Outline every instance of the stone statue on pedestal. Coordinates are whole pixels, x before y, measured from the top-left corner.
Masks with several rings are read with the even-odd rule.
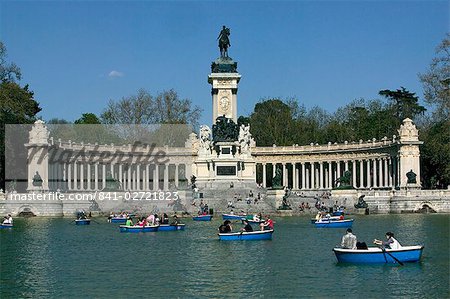
[[[108,171],[106,178],[106,185],[104,189],[101,191],[116,191],[121,190],[121,184],[118,180],[114,179],[111,173],[109,172]]]
[[[246,126],[243,123],[240,128],[238,140],[240,145],[241,154],[248,154],[250,153],[250,149],[254,144],[254,140],[250,132],[250,125]]]
[[[282,172],[280,168],[277,168],[275,172],[275,175],[272,180],[272,189],[281,189],[282,187]]]
[[[211,149],[211,129],[206,125],[201,125],[200,128],[200,132],[199,149],[204,153],[210,153]]]
[[[406,172],[407,180],[407,184],[417,184],[417,177],[416,179],[417,175],[413,172],[412,168],[407,174]]]
[[[38,171],[37,170],[34,176],[33,175],[33,180],[32,182],[33,186],[38,187],[42,187],[43,180],[42,179]]]
[[[347,171],[344,172],[343,176],[342,176],[337,179],[336,179],[335,183],[337,187],[333,188],[336,189],[353,189],[353,187],[351,184],[351,180],[352,176],[351,172],[347,170]],[[338,185],[339,183],[339,187]]]

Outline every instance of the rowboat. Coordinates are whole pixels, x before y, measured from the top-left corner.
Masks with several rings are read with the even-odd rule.
[[[122,217],[115,217],[111,218],[110,222],[113,223],[126,223],[127,219],[128,218]]]
[[[251,224],[258,224],[266,222],[264,221],[266,220],[261,220],[245,219],[246,220],[242,219],[242,223],[244,223],[244,221],[246,221],[250,223]]]
[[[222,214],[223,221],[224,220],[241,220],[241,219],[246,217],[246,215],[242,215],[228,214]]]
[[[75,222],[76,225],[89,225],[91,220],[89,219],[76,219]]]
[[[352,227],[352,226],[354,219],[350,219],[346,220],[328,221],[327,220],[317,221],[314,223],[316,228],[348,228]]]
[[[340,216],[332,216],[330,217],[326,217],[322,218],[322,221],[336,221],[340,220]],[[314,224],[317,220],[315,218],[311,218],[311,223]]]
[[[421,258],[422,253],[424,246],[404,246],[398,249],[382,249],[378,247],[370,247],[367,249],[350,249],[334,248],[333,250],[337,258],[338,262],[345,263],[389,263],[418,262]]]
[[[272,235],[274,231],[275,230],[265,230],[263,231],[244,232],[226,233],[219,233],[218,235],[220,240],[229,241],[253,240],[268,240],[272,239]]]
[[[334,216],[339,216],[344,215],[344,211],[343,210],[339,210],[334,212],[331,214]]]
[[[158,226],[158,231],[171,231],[184,230],[185,228],[185,224],[169,225],[171,224],[162,224]]]
[[[120,232],[139,233],[142,232],[155,232],[157,231],[159,226],[132,226],[120,225],[119,228],[120,228]]]
[[[13,228],[13,224],[0,224],[0,229],[9,229]]]
[[[195,221],[211,221],[211,220],[213,216],[214,215],[197,215],[199,216],[194,216],[193,219]]]

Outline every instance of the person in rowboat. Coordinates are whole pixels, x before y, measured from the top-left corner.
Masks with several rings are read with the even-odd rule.
[[[128,226],[134,226],[134,224],[131,218],[132,217],[128,217],[126,222],[125,225]]]
[[[352,233],[352,229],[350,228],[349,227],[346,231],[346,234],[342,237],[341,246],[342,248],[347,249],[357,249],[357,245],[356,247],[357,241],[357,237]]]
[[[219,229],[219,233],[230,233],[232,232],[232,228],[231,223],[229,220],[225,220],[223,224],[221,225],[220,225]]]
[[[374,239],[373,243],[380,246],[383,246],[383,248],[394,249],[399,249],[401,246],[399,242],[394,238],[394,234],[391,232],[387,232],[386,235],[386,241],[382,241],[377,239]]]
[[[253,230],[252,226],[251,226],[247,220],[244,220],[244,227],[242,228],[241,229],[242,232],[252,232]]]
[[[261,231],[262,231],[266,228],[270,229],[268,230],[273,230],[274,228],[274,223],[272,219],[271,219],[269,215],[267,215],[266,218],[265,222],[261,223],[260,226]]]

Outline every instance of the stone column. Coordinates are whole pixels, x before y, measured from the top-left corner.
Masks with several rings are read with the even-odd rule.
[[[88,161],[87,166],[87,189],[90,190],[91,190],[91,165]]]
[[[388,178],[388,185],[391,189],[393,186],[393,168],[392,161],[391,157],[388,157],[388,173],[389,171]]]
[[[370,169],[371,171],[370,163],[370,159],[368,159],[366,160],[367,168],[367,184],[366,188],[370,188],[371,186],[371,182]]]
[[[389,186],[388,177],[389,177],[388,174],[388,159],[386,158],[382,159],[384,160],[384,187],[388,187]]]
[[[150,190],[149,182],[150,180],[150,165],[148,164],[146,164],[145,169],[145,183],[144,187],[146,191],[149,190]]]
[[[78,176],[77,161],[74,161],[73,165],[74,169],[74,186],[73,190],[78,190]]]
[[[331,189],[333,188],[333,184],[332,169],[332,161],[329,161],[328,164],[328,188]]]
[[[315,189],[315,162],[311,162],[311,176],[310,174],[311,180],[311,186],[310,184],[311,189]]]
[[[378,187],[377,180],[377,159],[375,159],[377,158],[373,159],[373,187],[376,188]]]
[[[384,186],[383,181],[383,161],[381,157],[379,160],[378,158],[378,163],[379,163],[378,167],[378,171],[379,185],[377,186],[382,187]]]
[[[106,186],[106,164],[102,164],[102,189],[101,187],[102,191]]]
[[[169,189],[168,184],[169,186],[169,181],[168,166],[170,165],[166,164],[164,166],[164,191],[168,190]]]
[[[126,173],[127,181],[127,190],[131,190],[132,189],[131,180],[131,174],[132,168],[131,170],[132,164],[127,164],[127,175]]]
[[[362,160],[359,160],[360,166],[360,181],[359,188],[364,188],[364,160],[360,159]]]
[[[294,163],[293,166],[294,175],[293,188],[296,190],[300,189],[299,188],[299,170],[297,166],[297,163]]]
[[[319,163],[319,188],[322,189],[324,188],[323,181],[324,176],[323,171],[323,163],[321,160]]]
[[[302,184],[301,188],[302,190],[305,189],[306,180],[305,179],[305,162],[301,162],[301,166],[302,170],[301,169],[302,175],[302,181],[301,185]]]
[[[154,175],[154,183],[153,181],[154,186],[153,186],[155,191],[159,190],[160,186],[159,188],[159,168],[158,164],[155,164]]]
[[[267,187],[266,176],[266,163],[262,163],[263,171],[263,187],[265,188]]]
[[[84,164],[82,161],[80,164],[80,190],[84,190],[85,189],[84,186]]]
[[[119,175],[118,179],[122,187],[122,189],[126,189],[124,188],[123,179],[123,168],[122,164],[119,164],[118,169],[119,167],[118,173],[119,171]]]
[[[356,160],[353,160],[352,163],[352,185],[355,189],[357,187],[356,184],[356,180],[357,176],[356,171]]]
[[[345,162],[345,171],[348,171],[349,169],[349,164],[348,166],[349,161],[347,159]]]
[[[136,190],[141,190],[140,173],[140,166],[139,162],[136,166]]]
[[[282,186],[287,186],[287,181],[286,177],[287,179],[286,170],[286,163],[282,163]]]
[[[341,176],[341,171],[340,167],[341,161],[337,161],[337,170],[336,179],[340,178]]]
[[[67,188],[68,190],[72,190],[72,175],[71,173],[72,169],[72,165],[69,161],[67,164],[68,164],[67,171]]]
[[[94,185],[94,189],[97,190],[98,190],[98,162],[96,162],[94,168],[94,179],[95,177]]]
[[[179,168],[179,164],[175,164],[175,187],[178,188],[179,186],[179,173],[178,175]]]

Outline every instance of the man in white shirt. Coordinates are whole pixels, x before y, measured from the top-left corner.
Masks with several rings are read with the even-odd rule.
[[[341,246],[342,248],[347,249],[356,249],[357,238],[356,237],[352,232],[352,229],[348,228],[345,235],[342,237]]]

